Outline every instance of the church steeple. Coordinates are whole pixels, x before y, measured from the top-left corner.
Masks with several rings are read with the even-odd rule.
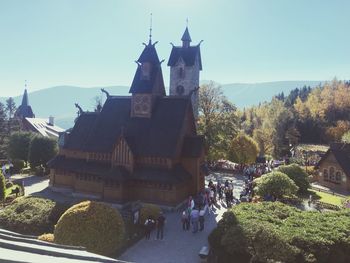
[[[34,118],[35,116],[30,105],[29,106],[29,102],[27,90],[27,83],[25,83],[25,88],[24,93],[22,98],[22,102],[20,106],[17,109],[15,113],[15,116],[22,119],[27,118]]]
[[[22,107],[27,107],[29,104],[27,90],[25,87],[24,93],[22,99],[22,104],[21,102]]]
[[[186,28],[183,34],[181,39],[182,41],[182,47],[186,47],[184,48],[190,47],[190,42],[192,42],[188,29],[187,25]]]
[[[132,95],[132,104],[131,117],[150,117],[152,112],[152,108],[155,101],[157,97],[161,96],[165,96],[165,88],[162,74],[161,65],[162,61],[160,61],[156,50],[155,46],[158,42],[152,43],[151,36],[152,28],[150,28],[149,40],[148,44],[143,43],[145,47],[137,61],[137,69],[132,83],[129,91]]]

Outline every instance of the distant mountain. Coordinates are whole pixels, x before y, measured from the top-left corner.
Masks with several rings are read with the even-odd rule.
[[[71,86],[57,86],[29,93],[29,102],[32,107],[36,117],[49,117],[50,115],[55,117],[55,123],[62,128],[69,128],[73,126],[77,110],[73,103],[77,103],[85,110],[93,111],[95,103],[95,96],[106,98],[101,94],[100,87],[86,88]],[[318,85],[323,81],[281,81],[277,82],[272,82],[249,84],[236,83],[230,84],[225,84],[221,86],[224,93],[228,98],[232,102],[239,108],[250,107],[248,106],[257,105],[261,102],[268,101],[275,95],[283,91],[286,96],[293,89],[297,87],[302,87],[305,85],[313,87]],[[129,87],[125,86],[113,86],[109,87],[103,87],[113,95],[128,95]],[[17,106],[21,103],[22,96],[13,97]],[[4,102],[6,98],[0,98],[0,102]]]
[[[253,105],[257,105],[266,101],[270,101],[272,97],[284,91],[285,96],[289,95],[290,91],[296,88],[300,88],[306,85],[306,86],[315,87],[324,82],[324,81],[277,81],[275,82],[253,83],[242,84],[242,83],[225,84],[221,86],[224,94],[229,100],[234,103],[237,107],[242,109]]]

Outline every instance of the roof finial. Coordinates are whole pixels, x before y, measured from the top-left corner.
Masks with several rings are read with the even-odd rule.
[[[25,89],[27,89],[27,80],[25,80]]]
[[[149,40],[149,44],[153,43],[152,42],[152,13],[150,13],[150,29]]]
[[[188,27],[188,18],[186,18],[186,27]]]

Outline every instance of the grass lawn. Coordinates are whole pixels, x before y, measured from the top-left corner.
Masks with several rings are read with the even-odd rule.
[[[16,188],[16,187],[20,187],[19,186],[15,184],[9,188],[5,189],[5,197],[9,196],[11,194],[12,190]]]
[[[312,192],[316,195],[316,199],[320,200],[319,201],[335,205],[341,206],[342,203],[341,203],[344,198],[340,197],[336,195],[328,194],[330,193],[321,192],[313,190],[309,190]],[[319,198],[321,199],[318,199]]]

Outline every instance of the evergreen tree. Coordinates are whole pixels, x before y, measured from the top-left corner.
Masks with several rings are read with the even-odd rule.
[[[4,104],[0,102],[0,159],[4,159],[6,156],[6,152],[5,145],[7,137],[7,121],[5,108]]]

